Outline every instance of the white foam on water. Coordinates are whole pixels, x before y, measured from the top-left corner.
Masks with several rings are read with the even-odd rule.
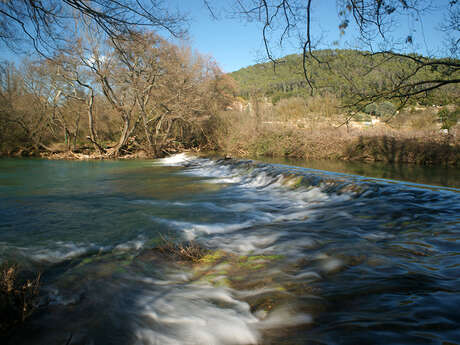
[[[253,234],[249,235],[244,233],[234,234],[231,236],[213,236],[212,238],[204,240],[210,248],[219,248],[225,251],[240,255],[255,254],[262,254],[270,251],[270,246],[274,244],[285,233],[281,232],[275,233],[264,232],[259,234]]]
[[[206,182],[220,184],[237,184],[241,182],[242,181],[242,177],[240,176],[231,176],[233,177],[217,178]]]
[[[219,165],[216,161],[209,159],[204,158],[200,158],[193,156],[189,155],[177,157],[179,155],[176,155],[166,158],[168,164],[180,165],[184,166],[187,165],[187,170],[183,172],[189,175],[193,175],[207,177],[228,177],[238,174],[237,169],[233,169],[231,166],[223,165]],[[164,159],[160,161],[164,163]]]
[[[119,244],[112,250],[122,252],[134,250],[138,250],[144,247],[146,240],[144,236],[138,236],[138,238],[124,243]]]
[[[245,164],[223,164],[207,159],[197,158],[190,161],[190,157],[175,155],[162,163],[167,164],[185,165],[186,169],[181,173],[210,178],[206,182],[231,184],[226,191],[232,201],[223,206],[207,205],[202,201],[181,203],[182,207],[201,207],[229,214],[225,221],[206,224],[166,219],[154,218],[156,222],[164,223],[181,233],[186,240],[196,240],[208,247],[239,255],[281,254],[286,256],[285,262],[292,262],[305,257],[305,251],[317,248],[321,243],[308,231],[304,233],[299,225],[310,223],[321,210],[321,206],[349,201],[352,193],[334,193],[334,186],[323,183],[317,186],[295,186],[293,178],[265,167],[249,169]],[[313,322],[313,317],[290,306],[279,307],[269,312],[261,310],[252,315],[248,303],[238,300],[267,293],[280,292],[275,285],[251,291],[235,291],[231,289],[215,287],[203,280],[190,283],[190,276],[168,277],[167,284],[152,279],[148,282],[160,288],[161,294],[153,292],[140,297],[137,305],[143,317],[154,323],[153,327],[141,322],[137,335],[139,344],[223,344],[260,344],[262,332],[268,329],[299,326]],[[288,275],[279,264],[267,265],[262,273],[268,276],[282,276],[298,282],[320,280],[324,274],[335,272],[345,266],[341,260],[321,254],[313,260],[319,260],[316,273],[310,268]],[[280,222],[292,222],[295,227],[271,226]],[[338,216],[349,218],[348,214],[343,213]],[[224,274],[214,280],[227,278]]]
[[[329,193],[325,192],[319,187],[309,187],[308,189],[302,188],[292,191],[286,191],[286,198],[292,202],[296,202],[305,206],[311,207],[313,205],[328,203],[338,203],[350,200],[351,194],[344,193],[339,195],[335,193]]]
[[[64,305],[64,306],[77,303],[80,299],[81,298],[79,295],[73,294],[68,296],[64,296],[58,288],[50,287],[52,288],[48,287],[47,288],[43,290],[46,291],[47,295],[47,304],[56,305]]]
[[[210,161],[209,163],[188,169],[185,173],[189,175],[199,176],[204,177],[212,177],[213,179],[204,181],[207,183],[222,184],[240,184],[245,178],[243,174],[239,171],[227,166],[220,166],[215,164],[214,162]]]
[[[247,203],[235,203],[228,205],[228,208],[234,211],[238,212],[242,212],[255,211],[255,206],[251,204]]]
[[[342,268],[344,265],[343,261],[333,258],[329,258],[331,259],[326,259],[321,265],[323,270],[328,273],[334,272]]]
[[[158,159],[155,162],[156,164],[168,166],[180,166],[187,162],[189,162],[197,158],[187,153],[178,153],[180,154],[175,154],[164,158]]]
[[[392,234],[383,232],[378,232],[368,233],[362,236],[364,238],[368,240],[375,241],[376,241],[393,238],[396,237]]]
[[[274,310],[268,314],[266,318],[261,321],[257,325],[259,329],[263,329],[280,328],[296,326],[312,323],[314,318],[309,314],[303,313],[298,313],[291,310],[285,306]]]
[[[96,245],[91,243],[87,244],[78,244],[71,242],[66,242],[58,241],[53,244],[48,246],[49,248],[28,248],[26,253],[23,253],[29,257],[36,261],[46,262],[51,263],[56,263],[60,262],[77,257],[81,256],[90,252],[104,252],[110,249],[109,247],[105,247]]]
[[[320,188],[316,187],[314,187],[309,190],[308,190],[301,195],[302,199],[308,201],[314,201],[318,202],[322,201],[323,202],[327,201],[332,197],[326,193],[322,192]]]
[[[154,331],[150,329],[146,328],[136,329],[135,335],[136,337],[135,345],[176,345],[181,344],[174,337],[170,337]]]
[[[207,161],[209,162],[200,162],[201,164],[190,169],[190,173],[207,177],[231,177],[236,174],[234,173],[230,167],[226,166],[220,166],[211,161]]]
[[[106,253],[111,251],[118,252],[125,252],[134,250],[136,251],[141,249],[144,247],[146,240],[144,236],[140,235],[135,239],[113,246],[103,246],[92,243],[79,243],[58,241],[51,243],[47,243],[45,247],[28,247],[30,248],[18,247],[13,248],[23,253],[21,254],[26,257],[39,262],[56,264],[67,260],[91,254],[102,253]]]
[[[182,227],[183,234],[187,240],[194,240],[198,235],[203,234],[210,234],[227,233],[232,232],[246,228],[251,226],[255,223],[252,221],[246,221],[246,222],[234,224],[215,223],[211,224],[188,224]]]
[[[179,274],[171,275],[168,280],[151,278],[152,277],[142,277],[134,276],[136,277],[131,277],[131,279],[148,284],[161,286],[162,285],[172,285],[183,282],[186,282],[190,280],[191,276],[190,274],[182,273],[183,274]]]
[[[273,220],[276,222],[289,221],[298,220],[305,221],[312,217],[315,213],[314,211],[309,210],[305,210],[303,211],[293,212],[275,217]]]
[[[259,167],[255,164],[253,169],[248,172],[248,169],[237,165],[227,164],[220,164],[212,159],[200,158],[185,153],[181,153],[165,158],[157,160],[160,164],[167,165],[185,165],[191,163],[195,163],[185,169],[184,173],[207,177],[215,177],[216,179],[206,182],[223,183],[230,183],[239,184],[243,187],[249,189],[258,189],[262,188],[275,189],[282,189],[291,197],[296,193],[298,199],[302,199],[307,202],[316,201],[329,201],[333,199],[336,201],[344,201],[349,199],[353,193],[343,193],[339,195],[334,193],[324,192],[322,190],[330,188],[331,183],[327,182],[323,182],[317,187],[300,187],[291,192],[285,187],[292,187],[292,183],[288,183],[293,179],[289,176],[286,176],[281,173],[274,175],[270,174],[267,167]]]
[[[143,318],[139,320],[140,327],[136,332],[139,344],[186,344],[195,345],[207,344],[224,345],[239,344],[243,345],[258,344],[260,339],[260,334],[255,326],[259,319],[251,314],[247,303],[239,301],[233,297],[229,289],[217,288],[206,285],[174,285],[163,288],[159,291],[144,295],[137,300],[138,311]],[[225,305],[225,307],[218,307],[218,305]]]
[[[243,183],[243,187],[244,186],[248,188],[257,188],[266,187],[272,184],[277,183],[279,184],[275,185],[278,186],[282,185],[279,182],[283,179],[282,175],[279,175],[275,177],[269,175],[264,171],[262,171],[255,176]]]
[[[304,279],[313,280],[318,280],[322,278],[317,272],[311,271],[303,271],[305,272],[301,272],[295,275],[295,279],[306,280]]]
[[[162,218],[153,218],[156,222],[163,223],[167,224],[181,231],[186,240],[194,240],[198,235],[207,234],[211,234],[228,233],[247,228],[253,225],[257,221],[247,221],[240,223],[231,224],[223,223],[199,224],[195,224],[193,223],[180,221],[170,220]]]
[[[299,312],[287,305],[277,308],[270,312],[259,311],[255,314],[251,313],[249,304],[237,299],[278,291],[276,288],[266,288],[249,291],[235,291],[229,288],[214,287],[204,281],[197,284],[183,281],[182,277],[175,277],[179,280],[173,284],[174,279],[168,280],[166,285],[159,280],[149,279],[143,281],[149,284],[153,284],[154,288],[145,290],[137,298],[135,306],[137,344],[174,344],[199,345],[203,344],[224,345],[240,345],[261,344],[261,331],[274,328],[282,328],[307,324],[313,321],[312,315]]]

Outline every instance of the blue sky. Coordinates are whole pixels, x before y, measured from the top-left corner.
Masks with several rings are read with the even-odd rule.
[[[202,0],[192,0],[184,1],[176,0],[174,5],[189,16],[191,20],[189,33],[191,46],[201,53],[212,55],[226,73],[259,62],[265,58],[261,32],[261,27],[259,23],[248,23],[240,19],[229,19],[225,14],[219,13],[219,20],[212,19]],[[439,27],[446,13],[441,10],[447,8],[449,0],[438,0],[434,1],[436,7],[429,11],[418,21],[401,17],[392,29],[393,36],[406,37],[410,33],[415,41],[409,50],[432,56],[444,55],[448,53],[442,51],[444,44]],[[341,37],[338,28],[339,22],[335,0],[318,0],[313,2],[313,32],[316,37],[322,37],[322,43],[318,48],[356,48],[356,30],[352,27]],[[280,56],[299,52],[299,40],[294,36],[291,41],[286,43],[283,48],[275,52]],[[228,7],[232,0],[215,0],[209,2],[217,8],[226,3]],[[334,41],[339,44],[333,46]]]
[[[169,0],[168,4],[173,10],[177,9],[188,16],[190,20],[189,29],[189,44],[200,53],[213,56],[223,71],[229,72],[266,60],[261,31],[261,25],[255,22],[249,23],[241,19],[229,18],[228,10],[235,1],[231,0],[210,0],[219,19],[214,20],[202,0]],[[449,0],[433,0],[439,10],[433,9],[418,22],[413,19],[401,18],[392,29],[395,36],[404,37],[410,33],[414,39],[414,43],[409,49],[430,56],[439,56],[448,54],[442,50],[444,42],[438,28],[445,15],[442,10],[447,8]],[[313,5],[313,20],[312,24],[314,37],[322,37],[321,43],[317,48],[356,48],[356,30],[350,27],[344,36],[340,36],[338,28],[339,20],[337,15],[336,0],[314,0]],[[275,51],[275,56],[281,57],[285,55],[299,52],[299,41],[295,36],[285,42],[283,48]],[[8,51],[3,46],[0,55],[0,59],[5,59],[19,61]],[[336,45],[331,44],[335,41]]]

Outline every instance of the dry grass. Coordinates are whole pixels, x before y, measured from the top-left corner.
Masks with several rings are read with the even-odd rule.
[[[171,239],[166,237],[161,236],[161,242],[156,248],[159,252],[166,256],[174,258],[175,260],[196,263],[200,261],[203,257],[207,255],[209,251],[203,248],[199,245],[192,241],[186,242],[182,242],[178,243]]]
[[[412,107],[401,112],[391,121],[391,125],[396,128],[401,130],[412,131],[429,131],[433,131],[439,129],[438,122],[438,114],[437,116],[438,109],[434,108],[419,109]]]
[[[239,156],[247,155],[248,143],[252,141],[255,133],[258,129],[260,121],[255,115],[248,111],[229,111],[219,114],[215,119],[215,124],[213,127],[212,135],[214,139],[217,148]]]
[[[373,127],[354,128],[336,127],[341,115],[320,117],[307,111],[306,99],[294,98],[280,101],[274,108],[267,108],[263,114],[250,111],[238,112],[236,111],[221,113],[219,131],[214,133],[218,147],[227,154],[249,157],[263,156],[288,157],[310,160],[317,159],[343,159],[398,162],[425,164],[443,164],[460,165],[459,153],[458,126],[450,131],[450,135],[441,134],[436,119],[436,109],[415,110],[411,113],[404,113],[388,125],[383,124]],[[331,101],[327,107],[331,109],[335,107],[335,103]],[[315,99],[314,105],[319,107],[321,102]]]
[[[361,136],[349,144],[346,149],[346,158],[354,160],[359,160],[382,161],[393,163],[414,163],[426,165],[453,165],[458,166],[460,163],[460,145],[458,141],[454,142],[447,136],[442,136],[438,135],[434,136],[406,136],[402,135],[384,136]]]
[[[263,116],[266,120],[288,122],[299,122],[305,124],[310,127],[321,124],[322,120],[334,118],[339,111],[340,102],[337,98],[331,95],[318,95],[306,98],[294,97],[280,100],[272,109],[271,113],[265,113]]]
[[[32,280],[21,281],[18,277],[18,266],[14,264],[12,265],[6,263],[1,266],[0,287],[0,334],[4,335],[14,326],[19,323],[23,322],[32,314],[36,307],[35,302],[39,292],[40,280],[40,273]]]

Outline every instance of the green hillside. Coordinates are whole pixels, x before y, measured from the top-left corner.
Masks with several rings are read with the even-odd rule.
[[[316,94],[332,94],[346,102],[353,102],[353,100],[389,90],[402,79],[416,71],[416,75],[411,77],[413,81],[445,78],[450,76],[451,70],[438,66],[427,66],[417,70],[418,66],[407,58],[393,57],[378,55],[370,56],[364,52],[353,50],[322,50],[314,52],[319,62],[313,59],[307,67],[310,79],[314,84]],[[263,95],[270,98],[274,104],[282,98],[286,98],[294,96],[309,96],[311,91],[304,77],[302,65],[302,55],[294,54],[277,59],[275,71],[271,62],[257,64],[241,69],[230,74],[238,82],[240,95],[244,98],[248,98],[254,95]],[[456,84],[452,84],[422,95],[412,100],[421,104],[437,104],[442,105],[454,102],[460,97],[460,87]],[[435,61],[421,57],[417,57],[426,61]]]

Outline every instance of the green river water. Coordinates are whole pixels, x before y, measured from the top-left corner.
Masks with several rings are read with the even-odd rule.
[[[0,261],[18,262],[24,272],[43,272],[36,313],[1,340],[3,344],[143,344],[231,345],[266,344],[460,344],[460,170],[455,168],[428,168],[345,162],[317,162],[224,160],[181,154],[160,160],[106,161],[62,161],[7,159],[0,160]],[[177,242],[192,242],[209,251],[199,263],[189,263],[161,253],[157,250],[165,237]]]

